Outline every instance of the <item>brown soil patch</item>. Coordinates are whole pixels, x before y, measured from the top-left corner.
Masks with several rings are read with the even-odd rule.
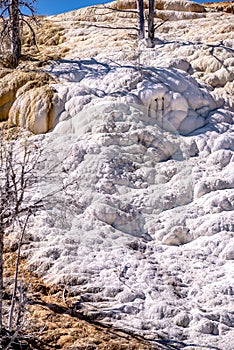
[[[47,285],[39,278],[28,271],[25,260],[21,259],[20,273],[23,279],[23,284],[27,300],[21,333],[25,336],[22,347],[23,349],[46,350],[60,349],[67,350],[147,350],[160,349],[160,347],[151,345],[140,337],[127,334],[124,330],[117,330],[111,327],[107,327],[96,321],[85,319],[85,316],[80,313],[75,312],[72,306],[74,302],[68,298],[68,302],[63,299],[63,292],[62,288]],[[5,293],[4,302],[6,309],[10,304],[15,267],[16,252],[6,251],[4,255],[4,269]],[[18,348],[13,346],[11,349]]]

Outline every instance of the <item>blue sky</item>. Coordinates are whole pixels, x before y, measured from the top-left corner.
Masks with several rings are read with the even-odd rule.
[[[96,4],[101,4],[111,2],[110,0],[59,0],[61,1],[55,0],[37,0],[35,7],[37,11],[37,14],[48,15],[52,14],[56,14],[69,11],[80,8],[93,5]]]
[[[69,11],[83,7],[90,6],[90,5],[106,3],[111,2],[110,0],[59,0],[61,1],[55,0],[37,0],[37,2],[35,6],[37,11],[37,14],[45,15],[56,14]],[[208,1],[210,0],[199,0],[195,2],[199,2]]]

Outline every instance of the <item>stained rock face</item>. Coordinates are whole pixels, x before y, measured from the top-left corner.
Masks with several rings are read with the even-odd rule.
[[[7,119],[10,108],[15,98],[16,93],[19,88],[23,85],[27,83],[30,78],[32,79],[32,75],[25,74],[21,72],[12,72],[7,70],[3,70],[1,73],[1,88],[0,107],[1,109],[0,120],[3,121]]]
[[[45,86],[35,87],[33,89],[25,90],[24,87],[17,92],[16,99],[10,109],[9,114],[9,125],[15,125],[26,128],[28,130],[36,134],[45,133],[50,130],[54,126],[55,122],[56,105],[58,101],[52,90],[50,86],[46,85]]]
[[[30,131],[37,134],[46,132],[53,127],[55,118],[55,111],[56,98],[48,83],[52,80],[46,73],[42,73],[17,71],[10,71],[2,69],[1,84],[2,88],[0,91],[0,120],[3,121],[8,120],[10,125],[13,125],[27,128]]]

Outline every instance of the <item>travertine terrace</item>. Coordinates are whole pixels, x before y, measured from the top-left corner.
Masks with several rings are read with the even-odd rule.
[[[43,23],[53,23],[61,34],[55,45],[40,46],[43,54],[52,56],[36,73],[25,72],[25,63],[15,72],[3,68],[1,81],[8,81],[0,91],[0,117],[13,125],[25,127],[36,135],[31,138],[48,154],[46,167],[59,164],[52,181],[43,178],[43,169],[39,170],[43,182],[38,191],[43,194],[52,189],[56,191],[62,183],[67,189],[60,194],[58,202],[50,206],[34,219],[30,228],[31,243],[24,247],[30,267],[49,283],[62,285],[79,299],[79,306],[85,314],[142,335],[156,344],[158,339],[167,340],[179,348],[185,343],[188,350],[211,349],[231,350],[234,346],[234,286],[234,220],[233,216],[234,202],[234,139],[233,132],[234,110],[234,29],[233,14],[217,11],[198,4],[185,1],[157,1],[156,18],[157,25],[155,47],[147,49],[144,40],[138,42],[135,28],[137,21],[135,13],[119,12],[100,6],[87,8],[43,19]],[[126,10],[134,8],[134,1],[117,1],[110,4],[110,8]],[[60,59],[53,59],[51,52],[60,55]],[[38,73],[43,77],[38,84]]]

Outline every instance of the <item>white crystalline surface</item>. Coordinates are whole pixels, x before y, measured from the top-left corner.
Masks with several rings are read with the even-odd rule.
[[[76,295],[80,295],[80,307],[88,314],[125,329],[131,329],[151,340],[166,339],[179,348],[183,341],[187,345],[186,349],[215,349],[230,350],[234,348],[234,270],[233,266],[234,254],[234,138],[233,127],[234,117],[229,77],[221,84],[206,85],[209,73],[204,69],[199,81],[187,60],[176,60],[180,54],[189,57],[188,49],[195,51],[193,44],[186,46],[178,44],[170,57],[165,46],[152,64],[152,50],[147,65],[137,66],[128,61],[120,64],[100,57],[77,60],[69,58],[46,69],[59,80],[52,88],[57,91],[60,103],[56,126],[50,134],[35,136],[35,141],[41,144],[47,156],[46,170],[57,163],[50,179],[45,176],[40,188],[42,195],[58,189],[62,186],[66,189],[57,193],[56,197],[34,221],[32,228],[33,241],[28,249],[31,268],[44,277],[48,283],[59,283]],[[147,61],[147,50],[141,56]]]

